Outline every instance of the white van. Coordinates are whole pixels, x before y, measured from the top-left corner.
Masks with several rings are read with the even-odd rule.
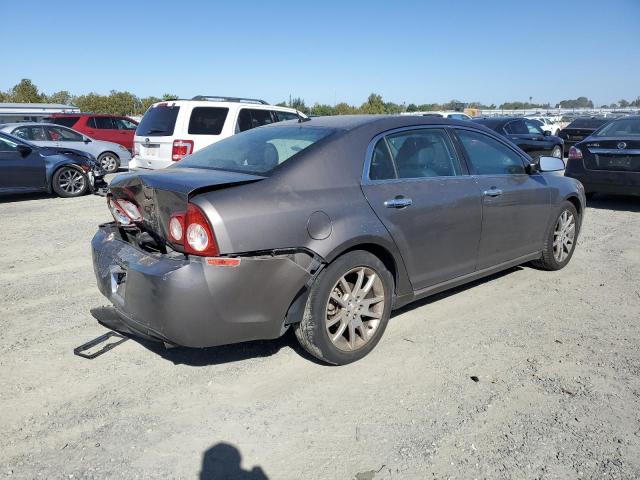
[[[185,156],[234,134],[260,126],[281,121],[307,117],[295,109],[270,105],[263,100],[212,96],[197,96],[190,100],[180,100],[159,102],[151,106],[144,115],[136,130],[134,141],[134,155],[129,164],[129,169],[160,169],[171,165]]]

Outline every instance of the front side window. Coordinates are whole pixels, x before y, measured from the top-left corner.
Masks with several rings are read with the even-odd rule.
[[[110,117],[93,117],[95,128],[100,129],[117,129],[117,127],[114,123],[112,118]]]
[[[530,133],[524,121],[522,120],[515,120],[505,125],[505,129],[508,134],[521,135],[525,135]]]
[[[83,136],[71,130],[66,129],[62,127],[46,127],[47,133],[51,141],[57,141],[80,142],[84,140]]]
[[[195,107],[192,111],[188,129],[188,134],[203,135],[219,135],[222,131],[229,110],[228,108],[214,107]]]
[[[169,168],[180,168],[187,167],[229,171],[259,175],[267,175],[279,165],[289,160],[299,153],[335,132],[334,129],[315,127],[285,126],[274,126],[268,128],[252,130],[229,137],[202,149],[186,157],[182,161]]]
[[[0,152],[8,153],[9,152],[16,152],[17,150],[17,146],[18,144],[4,137],[0,137]]]
[[[543,135],[543,131],[541,127],[542,123],[540,121],[536,120],[528,120],[524,122],[526,126],[529,134],[536,135]]]
[[[123,118],[116,118],[112,120],[114,120],[116,127],[120,130],[136,130],[137,126],[135,123],[127,119]]]
[[[483,175],[526,174],[525,168],[522,160],[516,153],[500,142],[484,134],[467,130],[457,130],[458,136],[467,154],[467,157],[475,173],[479,175]]]
[[[236,130],[242,132],[250,129],[269,124],[274,122],[271,112],[272,111],[259,109],[242,109],[239,113]]]
[[[421,129],[401,132],[387,136],[387,141],[396,169],[398,178],[417,178],[451,176],[460,175],[461,170],[452,145],[446,132],[441,129]]]

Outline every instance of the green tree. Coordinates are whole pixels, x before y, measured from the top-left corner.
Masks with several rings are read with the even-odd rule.
[[[30,79],[23,79],[8,92],[9,101],[20,103],[41,103],[44,99],[42,94],[40,94],[36,85],[34,85]]]
[[[139,100],[140,104],[141,112],[143,113],[147,111],[152,104],[162,101],[160,98],[152,96],[144,98],[143,98]]]
[[[627,100],[623,99],[622,99],[618,101],[618,104],[620,108],[627,108],[631,105],[630,104]]]
[[[335,113],[334,107],[330,105],[326,104],[322,104],[316,103],[310,110],[310,114],[321,116],[334,115]]]
[[[640,107],[640,96],[638,96],[635,100],[630,103],[630,106],[635,107]]]
[[[412,103],[410,103],[407,107],[406,111],[409,112],[414,112],[418,111],[418,107],[416,104]]]
[[[565,108],[593,108],[594,106],[593,102],[586,97],[582,96],[572,100],[564,100],[559,103],[560,107]]]
[[[305,104],[304,100],[299,97],[297,97],[292,99],[289,105],[290,108],[293,108],[303,113],[307,114],[309,113],[309,109]]]
[[[46,96],[46,101],[50,103],[61,104],[66,105],[73,104],[73,96],[67,90],[63,90],[54,93],[50,95]]]
[[[162,95],[162,100],[167,101],[179,100],[179,96],[174,94],[168,93],[166,93]]]
[[[381,95],[371,93],[368,98],[366,102],[361,105],[360,109],[362,113],[369,114],[382,114],[386,113],[385,103],[384,102]]]
[[[333,108],[335,116],[336,115],[350,115],[358,113],[358,109],[355,107],[345,102],[341,102],[341,103],[336,104],[334,108]]]

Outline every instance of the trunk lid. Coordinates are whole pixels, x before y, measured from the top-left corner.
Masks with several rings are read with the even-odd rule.
[[[116,199],[124,199],[133,202],[138,208],[143,218],[138,230],[149,233],[156,242],[164,244],[169,239],[168,232],[168,223],[172,214],[185,211],[190,197],[196,193],[230,187],[262,180],[266,177],[239,173],[205,169],[183,168],[172,168],[150,172],[138,172],[120,175],[114,178],[110,186],[110,193]]]
[[[593,137],[584,142],[580,147],[588,150],[589,154],[584,156],[584,164],[587,169],[596,170],[618,171],[627,172],[640,172],[640,139],[636,136],[627,138],[621,137]]]

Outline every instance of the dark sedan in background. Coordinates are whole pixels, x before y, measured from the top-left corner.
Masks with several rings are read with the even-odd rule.
[[[571,147],[565,175],[577,179],[583,184],[588,195],[591,196],[596,193],[640,195],[640,115],[613,120],[603,126],[582,141]]]
[[[563,154],[563,141],[558,137],[553,136],[548,132],[543,131],[538,122],[532,119],[512,117],[492,117],[490,118],[474,118],[473,121],[487,127],[501,135],[505,136],[534,159],[534,160],[542,156],[552,156],[558,158],[562,158]]]
[[[112,327],[172,344],[197,347],[279,337],[292,325],[302,346],[311,354],[331,364],[350,363],[374,349],[385,329],[393,308],[519,264],[532,262],[541,269],[558,270],[566,265],[573,254],[586,203],[580,182],[550,172],[565,168],[560,158],[542,157],[536,163],[506,139],[473,122],[414,116],[348,116],[313,118],[303,122],[290,121],[253,129],[220,141],[193,154],[165,170],[118,175],[111,183],[108,204],[115,221],[101,225],[92,242],[94,269],[100,291],[111,301],[121,321]]]
[[[89,192],[106,191],[107,185],[103,178],[105,173],[90,154],[76,150],[60,147],[39,147],[14,136],[0,132],[0,194],[9,194],[39,192],[55,193],[62,197],[76,197]]]
[[[575,119],[559,132],[558,136],[564,140],[564,152],[566,156],[568,154],[570,147],[583,140],[609,121],[611,121],[603,117],[580,117]]]

